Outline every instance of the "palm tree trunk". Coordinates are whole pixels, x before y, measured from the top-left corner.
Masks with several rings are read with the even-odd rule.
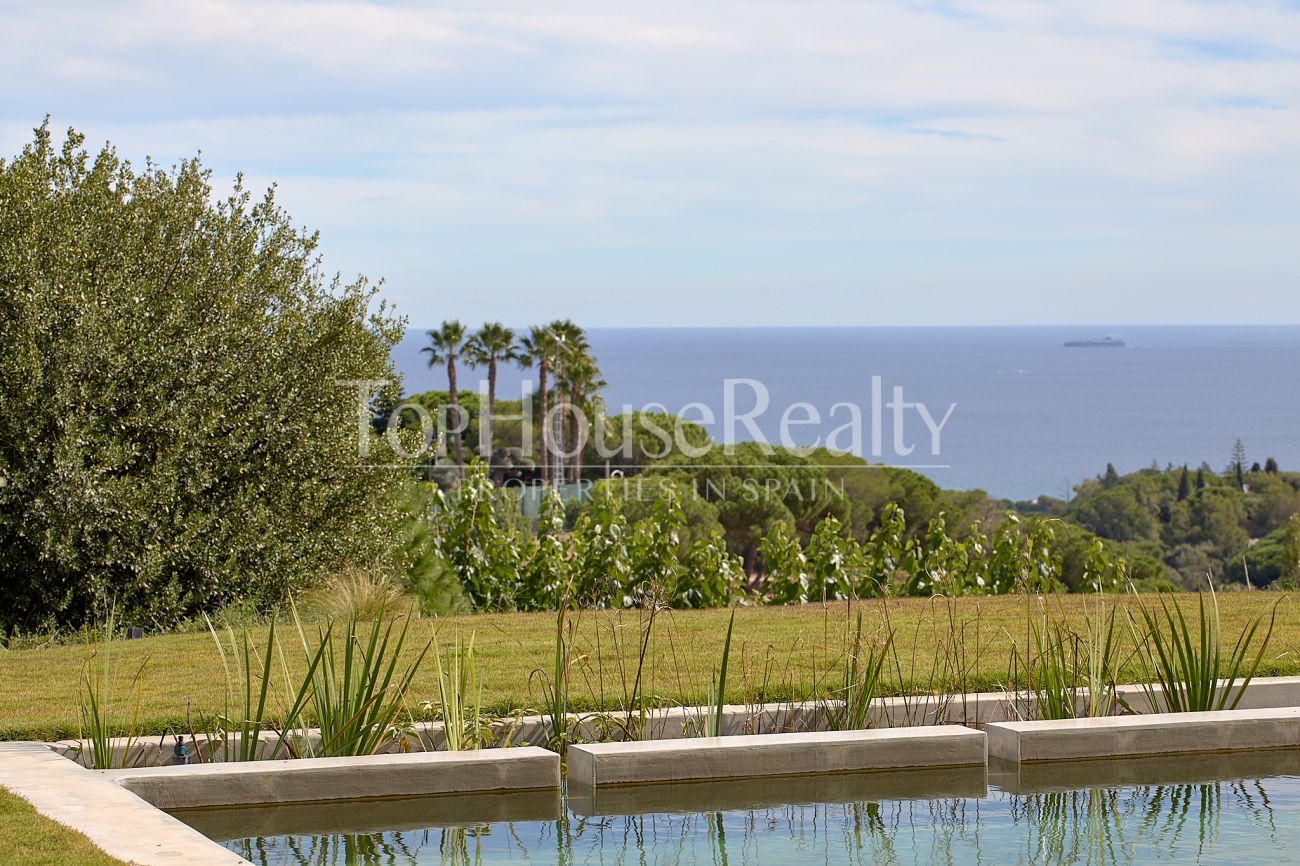
[[[577,484],[580,479],[581,468],[585,443],[585,437],[576,417],[577,411],[572,422],[573,438],[573,445],[576,451],[572,458],[570,477],[570,483]],[[580,396],[575,388],[571,395],[571,403],[575,408],[580,407]]]
[[[488,452],[486,456],[489,467],[494,453],[493,428],[497,364],[497,357],[493,356],[489,359],[488,372],[488,389],[487,412],[481,423],[485,425],[485,439]]]
[[[565,393],[562,387],[557,386],[556,403],[557,415],[553,432],[555,437],[554,452],[552,459],[552,476],[555,484],[564,484],[566,480],[565,464],[563,454],[567,446],[567,409]]]
[[[459,468],[462,464],[462,448],[461,435],[459,431],[461,418],[458,402],[455,362],[455,357],[452,355],[448,357],[447,366],[449,386],[449,401],[452,412],[452,425],[455,430],[453,442],[455,462]]]
[[[538,361],[540,400],[541,427],[540,431],[542,479],[544,484],[549,482],[549,470],[550,460],[548,446],[549,439],[548,432],[548,365],[546,360],[543,358]]]

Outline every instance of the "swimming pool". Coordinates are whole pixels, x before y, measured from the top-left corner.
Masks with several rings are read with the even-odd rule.
[[[1109,863],[1229,862],[1270,864],[1291,859],[1300,842],[1300,749],[1173,758],[974,768],[663,785],[578,792],[564,796],[551,792],[176,813],[179,817],[233,851],[262,866],[313,864],[420,866],[427,864],[710,864],[714,866],[754,866],[758,864]]]

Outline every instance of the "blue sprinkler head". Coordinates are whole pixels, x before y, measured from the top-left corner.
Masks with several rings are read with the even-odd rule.
[[[186,765],[190,764],[190,756],[182,736],[177,736],[175,745],[173,751],[173,755],[171,763],[174,765]]]

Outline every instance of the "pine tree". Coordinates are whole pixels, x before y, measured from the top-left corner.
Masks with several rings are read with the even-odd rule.
[[[1245,474],[1245,447],[1242,443],[1242,439],[1232,443],[1232,458],[1227,465],[1227,468],[1223,475],[1235,476],[1236,482],[1236,486],[1240,489],[1244,488],[1245,484],[1243,477]]]
[[[1113,486],[1119,482],[1120,478],[1115,468],[1112,463],[1108,462],[1103,480],[1103,486],[1108,488]]]
[[[1184,465],[1180,476],[1177,493],[1177,499],[1180,503],[1190,497],[1191,489],[1190,477],[1188,467]]]
[[[1202,490],[1206,488],[1208,483],[1205,475],[1205,471],[1203,467],[1197,469],[1198,471],[1196,477],[1196,490]]]
[[[1278,464],[1275,458],[1272,457],[1268,457],[1264,465],[1264,472],[1268,474],[1277,474],[1279,470]]]

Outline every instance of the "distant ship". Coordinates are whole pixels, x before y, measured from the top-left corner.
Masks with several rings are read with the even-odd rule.
[[[1126,345],[1124,340],[1108,336],[1103,338],[1096,338],[1068,341],[1064,343],[1065,347],[1098,348],[1122,348]]]

